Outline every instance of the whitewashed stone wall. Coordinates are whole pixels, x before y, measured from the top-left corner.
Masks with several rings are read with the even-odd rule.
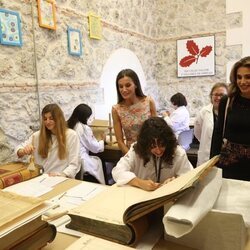
[[[90,0],[57,0],[57,30],[54,31],[38,27],[36,1],[33,0],[34,9],[35,40],[37,53],[38,77],[38,87],[36,78],[31,9],[31,0],[1,0],[0,8],[18,11],[21,15],[22,22],[23,44],[21,48],[0,45],[0,127],[5,134],[11,150],[30,135],[33,129],[39,127],[39,113],[41,108],[48,103],[55,102],[61,106],[67,119],[77,103],[85,102],[91,106],[103,103],[103,90],[99,88],[101,75],[103,67],[112,52],[119,48],[126,48],[132,50],[140,60],[146,77],[147,84],[146,93],[154,97],[160,110],[166,106],[171,95],[179,91],[187,96],[191,115],[208,102],[208,94],[212,84],[218,81],[225,81],[226,60],[231,56],[237,57],[239,48],[235,48],[236,52],[228,52],[225,43],[225,34],[227,22],[225,11],[225,0],[200,0],[191,2],[183,0],[157,0],[153,1],[139,0]],[[216,40],[216,75],[211,77],[177,78],[176,69],[176,40],[183,38],[201,36],[214,33]],[[75,57],[68,55],[67,46],[67,26],[79,29],[82,33],[83,39],[83,56]],[[88,22],[87,15],[89,10],[101,16],[103,28],[103,40],[88,39]],[[230,19],[234,26],[239,18],[235,18],[235,22]]]

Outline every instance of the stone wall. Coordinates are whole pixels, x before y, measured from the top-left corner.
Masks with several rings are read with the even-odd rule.
[[[225,14],[225,0],[200,0],[191,3],[185,0],[157,0],[153,1],[137,0],[93,0],[89,1],[81,0],[57,0],[57,30],[53,31],[39,27],[37,19],[37,11],[36,0],[33,1],[35,45],[34,47],[31,8],[31,0],[1,0],[0,7],[20,12],[22,23],[23,47],[4,46],[0,45],[0,108],[1,112],[0,121],[0,128],[4,131],[11,149],[27,138],[35,128],[39,127],[39,116],[41,108],[48,103],[57,102],[68,117],[77,104],[84,102],[91,106],[103,103],[103,92],[99,87],[102,70],[111,53],[120,48],[126,48],[132,50],[140,60],[146,77],[147,85],[146,92],[155,98],[158,109],[164,108],[169,102],[171,95],[179,91],[186,95],[189,103],[189,108],[192,116],[202,106],[208,103],[208,94],[213,83],[219,81],[225,81],[225,60],[227,53],[225,42],[226,21]],[[216,42],[216,76],[206,77],[177,78],[176,69],[176,40],[191,37],[206,36],[214,33]],[[67,26],[78,29],[82,32],[83,40],[83,56],[77,57],[68,55],[67,46]],[[99,40],[90,39],[88,35],[88,21],[87,17],[89,10],[101,16],[103,28],[102,32],[103,38]],[[37,72],[35,65],[37,61]],[[36,47],[36,57],[34,52]]]

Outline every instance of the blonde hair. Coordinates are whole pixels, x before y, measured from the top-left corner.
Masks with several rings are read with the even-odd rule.
[[[66,140],[66,136],[67,124],[65,120],[64,115],[60,107],[56,104],[48,104],[43,108],[42,113],[42,122],[40,132],[38,149],[38,153],[42,158],[46,158],[48,157],[48,153],[52,145],[52,132],[45,127],[44,120],[45,114],[50,113],[51,113],[52,116],[55,123],[55,135],[57,139],[58,145],[58,156],[60,160],[65,159],[67,155]]]

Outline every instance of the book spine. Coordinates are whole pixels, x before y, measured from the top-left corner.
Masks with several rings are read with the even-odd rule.
[[[23,176],[19,173],[14,173],[12,174],[11,174],[7,176],[1,178],[1,179],[3,183],[3,188],[7,187],[20,182],[23,180],[22,177]]]
[[[14,250],[18,250],[37,249],[41,249],[51,242],[55,239],[57,231],[55,226],[51,224],[46,224],[48,225],[40,230],[36,231],[28,237],[18,244],[12,247],[11,249]]]
[[[133,228],[129,226],[110,223],[80,216],[71,214],[67,214],[69,215],[71,219],[70,223],[66,225],[66,229],[67,228],[75,230],[92,235],[112,241],[122,244],[128,245],[133,239],[134,235]]]
[[[20,182],[25,181],[40,175],[43,172],[41,168],[37,168],[33,171],[31,171],[26,168],[26,169],[21,170],[15,173],[12,173],[6,176],[0,177],[0,189],[2,189],[9,186],[16,184]]]

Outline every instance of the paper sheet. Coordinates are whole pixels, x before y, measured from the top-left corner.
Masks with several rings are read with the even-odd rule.
[[[85,201],[90,199],[95,196],[99,193],[107,189],[109,187],[108,186],[96,184],[89,182],[83,182],[78,185],[68,190],[69,191],[64,192],[53,198],[50,201],[55,203],[59,205],[60,207],[68,210],[73,208],[81,204]]]
[[[56,185],[68,179],[64,177],[51,177],[46,174],[44,174],[40,176],[32,179],[31,180],[22,182],[8,187],[3,190],[16,193],[20,195],[26,196],[37,197],[41,196],[51,191],[55,185]]]
[[[190,232],[212,208],[218,196],[222,183],[222,170],[214,167],[204,179],[200,181],[193,191],[182,197],[170,208],[163,218],[163,223],[167,234],[178,238]]]
[[[46,215],[50,215],[50,213],[53,218],[53,214],[62,213],[65,211],[67,213],[70,209],[74,208],[95,196],[99,193],[107,189],[109,187],[108,186],[96,184],[88,182],[83,182],[78,185],[72,188],[65,192],[64,192],[53,198],[50,201],[51,204],[54,204],[54,208],[46,212]],[[57,228],[59,232],[68,233],[68,234],[72,234],[79,237],[79,232],[73,230],[69,230],[65,228],[65,224],[69,223],[70,219],[70,217],[66,215],[63,216],[54,220],[50,220],[50,223],[55,225]]]

